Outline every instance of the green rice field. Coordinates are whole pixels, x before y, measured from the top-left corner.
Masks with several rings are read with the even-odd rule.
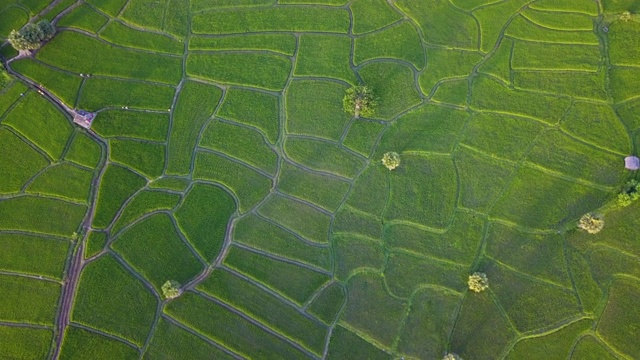
[[[0,333],[0,360],[346,359],[433,360],[640,360],[640,200],[640,172],[625,167],[625,158],[640,152],[640,0],[0,0]],[[47,19],[56,27],[56,35],[31,52],[16,51],[9,41],[11,31]],[[374,95],[374,112],[352,116],[343,106],[345,92],[356,85],[366,85]],[[73,122],[79,109],[96,114],[88,129]],[[585,213],[604,220],[604,228],[586,232]],[[389,171],[382,160],[390,151],[399,154],[400,166]],[[489,287],[479,290],[469,279],[474,272],[486,275]]]

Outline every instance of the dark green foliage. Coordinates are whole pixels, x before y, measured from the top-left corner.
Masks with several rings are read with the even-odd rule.
[[[124,338],[138,345],[143,345],[155,316],[157,300],[141,282],[135,278],[110,255],[106,255],[87,265],[80,278],[73,309],[71,316],[71,320]]]
[[[36,24],[28,23],[18,31],[13,30],[8,36],[8,40],[16,50],[33,50],[37,49],[41,46],[42,42],[51,39],[55,33],[55,29],[49,21],[45,19]]]
[[[353,115],[357,118],[361,116],[366,117],[371,117],[374,115],[377,104],[372,90],[366,86],[360,85],[358,86],[352,87],[346,90],[343,100],[343,107],[346,112]]]
[[[184,201],[179,209],[174,213],[179,226],[191,244],[201,256],[208,261],[212,261],[218,254],[222,247],[226,233],[228,223],[231,216],[236,210],[236,205],[234,199],[226,192],[222,189],[216,186],[201,184],[195,184],[187,194]]]

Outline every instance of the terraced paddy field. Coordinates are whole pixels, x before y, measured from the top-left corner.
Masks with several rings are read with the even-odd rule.
[[[640,200],[624,208],[615,203],[625,184],[639,175],[624,168],[624,157],[637,154],[640,135],[640,2],[634,0],[49,0],[5,0],[0,2],[0,51],[8,69],[0,76],[0,359],[439,359],[454,353],[464,359],[638,359],[640,326]],[[30,56],[21,56],[5,41],[11,30],[41,19],[51,20],[58,29],[55,37]],[[343,108],[344,91],[357,84],[369,85],[378,99],[372,117],[350,117]],[[593,235],[576,227],[586,213],[604,214],[605,229]],[[72,123],[72,108],[98,113],[89,131]],[[478,293],[468,290],[467,279],[474,272],[486,273],[490,288]],[[380,162],[386,152],[399,152],[401,165],[391,172]],[[178,297],[166,298],[166,281],[178,282]]]

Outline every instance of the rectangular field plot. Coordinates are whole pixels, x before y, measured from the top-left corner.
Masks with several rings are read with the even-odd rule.
[[[491,212],[491,216],[508,220],[520,225],[536,229],[559,229],[588,211],[599,208],[612,194],[562,179],[554,177],[542,172],[525,166],[520,169],[508,189],[500,198]],[[528,180],[533,178],[537,179],[533,183]]]
[[[294,36],[289,34],[244,34],[240,35],[234,35],[222,37],[200,36],[194,36],[189,39],[189,50],[263,50],[276,52],[291,56],[294,54],[296,47],[296,40]]]
[[[21,230],[70,237],[78,228],[87,210],[86,206],[74,204],[60,200],[49,198],[41,198],[33,196],[23,196],[0,201],[0,229],[5,230]]]
[[[117,15],[125,4],[127,0],[88,0],[87,2],[104,12],[113,17]]]
[[[595,3],[587,2],[580,0],[565,0],[561,2],[553,0],[541,0],[530,5],[533,9],[553,11],[561,11],[583,13],[592,16],[598,16],[598,5]],[[605,10],[609,10],[609,0],[604,0],[605,5],[604,6]]]
[[[610,70],[610,78],[613,98],[615,102],[620,102],[640,96],[640,69],[636,68],[622,68],[612,67]]]
[[[340,210],[336,215],[332,230],[332,234],[346,233],[369,237],[373,239],[378,239],[382,237],[383,229],[382,220],[370,214],[362,212],[347,205],[340,208]]]
[[[39,153],[3,126],[0,130],[0,154],[3,154],[0,158],[0,172],[3,176],[0,182],[0,193],[17,193],[25,183],[40,171],[46,167],[49,163],[45,156]]]
[[[64,268],[69,248],[69,242],[49,238],[18,234],[0,234],[0,248],[4,250],[0,254],[0,270],[52,277],[58,279],[62,278]]]
[[[90,171],[83,169],[66,162],[50,167],[36,178],[33,181],[26,189],[26,193],[50,195],[63,198],[87,204],[92,180],[94,176]]]
[[[232,161],[217,155],[203,152],[197,152],[193,179],[209,180],[219,183],[232,191],[236,196],[239,202],[239,210],[243,213],[248,211],[269,194],[273,185],[273,180],[264,176],[256,171]]]
[[[168,214],[155,214],[134,225],[119,236],[111,246],[116,251],[133,267],[155,286],[156,291],[160,292],[161,287],[166,281],[174,280],[181,284],[187,283],[202,270],[202,265],[182,241]]]
[[[334,322],[340,310],[344,304],[346,295],[343,286],[335,282],[325,288],[309,305],[307,309],[307,313],[311,314],[328,325]]]
[[[158,210],[170,210],[177,206],[181,199],[180,195],[157,190],[144,190],[137,195],[128,203],[115,223],[111,230],[111,234],[115,234],[127,225],[146,214]]]
[[[221,300],[289,338],[301,344],[316,354],[321,354],[324,346],[324,339],[328,329],[318,321],[305,316],[295,308],[285,303],[279,298],[268,293],[256,286],[224,270],[215,270],[209,278],[197,287],[208,294]]]
[[[217,121],[209,124],[204,130],[201,136],[199,146],[218,151],[262,170],[273,176],[276,172],[278,159],[278,156],[275,151],[261,134],[253,129],[224,122]]]
[[[385,125],[378,122],[362,120],[355,120],[351,125],[346,136],[342,144],[364,156],[369,157],[371,152],[376,144],[377,140],[384,129]]]
[[[84,254],[85,259],[96,255],[102,251],[107,243],[108,238],[106,232],[95,231],[91,231],[88,236],[86,243]]]
[[[133,24],[137,27],[147,29],[151,29],[168,33],[179,40],[183,39],[187,35],[189,18],[189,2],[178,0],[169,0],[155,3],[151,3],[146,0],[132,0],[127,2],[124,10],[120,17],[129,24]]]
[[[538,42],[543,46],[550,43],[559,44],[564,44],[599,45],[598,37],[591,31],[568,31],[545,28],[538,26],[522,15],[517,15],[506,30],[505,35],[513,39],[522,40],[529,42]],[[556,59],[552,55],[549,59]]]
[[[5,85],[4,89],[0,89],[0,94],[3,96],[0,96],[0,117],[17,101],[19,101],[22,95],[28,88],[21,82],[14,81],[9,85]]]
[[[298,359],[310,357],[283,340],[271,334],[260,327],[215,302],[209,301],[202,297],[191,293],[186,293],[177,300],[170,303],[164,310],[167,314],[222,345],[230,350],[249,358],[285,358]]]
[[[61,290],[60,284],[47,281],[40,280],[17,276],[0,275],[0,290],[3,295],[0,299],[0,321],[15,322],[21,322],[44,325],[53,325],[56,314],[56,310]]]
[[[80,277],[73,309],[71,315],[71,321],[86,325],[126,339],[138,345],[143,344],[151,328],[155,315],[158,301],[144,285],[109,255],[105,255],[94,262],[89,263],[84,269]]]
[[[200,12],[211,9],[229,8],[250,7],[254,6],[259,7],[275,4],[278,0],[191,0],[190,3],[190,8],[192,12]]]
[[[118,165],[109,165],[101,180],[93,226],[97,228],[106,228],[111,222],[118,211],[125,201],[146,184],[146,180],[140,176]]]
[[[389,173],[380,162],[369,165],[361,174],[357,179],[354,187],[349,195],[346,204],[354,208],[378,217],[382,216],[389,197]],[[377,194],[377,196],[372,196],[372,194]]]
[[[519,341],[509,353],[507,359],[540,358],[567,358],[568,355],[573,353],[573,347],[580,334],[588,331],[593,325],[593,320],[585,319],[573,323],[554,332],[545,336],[523,340]]]
[[[291,233],[282,229],[274,224],[260,218],[255,215],[249,215],[235,224],[233,236],[233,240],[238,243],[282,257],[287,258],[314,266],[328,271],[331,267],[330,250],[329,246],[313,246],[301,240]]]
[[[437,49],[428,48],[427,51],[428,62],[426,71],[421,74],[419,79],[420,87],[425,94],[429,94],[438,81],[451,78],[467,78],[471,73],[474,66],[482,60],[482,56],[476,52],[455,50]],[[498,55],[497,52],[494,57]]]
[[[403,164],[390,175],[390,199],[384,218],[388,220],[406,221],[424,225],[430,227],[443,229],[448,226],[452,218],[457,195],[455,168],[451,158],[443,156],[426,157],[411,155],[406,155],[402,157]]]
[[[93,77],[87,79],[80,93],[78,101],[78,107],[89,110],[97,110],[107,107],[130,107],[139,109],[166,110],[171,107],[171,103],[175,92],[175,88],[168,86],[143,82],[106,78]],[[99,114],[96,118],[100,118]]]
[[[309,34],[300,36],[299,49],[294,71],[294,76],[313,76],[335,78],[351,83],[357,82],[353,70],[349,67],[350,62],[351,42],[350,38],[346,36]]]
[[[307,239],[316,243],[328,243],[329,230],[331,219],[329,215],[304,203],[278,195],[274,195],[265,203],[259,208],[259,213],[272,220],[292,230]],[[305,219],[304,222],[298,220]]]
[[[10,126],[15,129],[47,153],[54,160],[60,157],[68,140],[73,130],[66,117],[50,102],[36,92],[29,92],[17,106],[13,108],[5,118],[2,123]]]
[[[608,36],[609,40],[609,55],[611,59],[611,63],[615,65],[628,66],[636,66],[640,65],[640,51],[637,45],[637,40],[640,33],[640,23],[633,21],[615,21],[610,24]]]
[[[532,4],[532,7],[525,9],[522,13],[526,18],[535,24],[548,28],[560,30],[565,30],[569,31],[573,30],[592,31],[594,26],[592,17],[585,14],[556,12],[552,11],[543,11],[532,9],[537,4]]]
[[[38,52],[37,59],[62,69],[87,74],[113,76],[128,78],[135,78],[172,84],[178,83],[182,75],[182,58],[153,54],[145,52],[120,48],[75,32],[61,32]],[[86,49],[91,49],[91,56],[79,56],[79,53]]]
[[[111,149],[109,156],[111,161],[128,167],[143,174],[148,179],[154,179],[159,177],[163,172],[166,160],[165,145],[161,144],[153,143],[142,141],[126,140],[110,139],[109,142]]]
[[[167,173],[181,175],[186,175],[190,172],[191,166],[191,160],[197,144],[197,140],[204,125],[212,115],[222,95],[222,91],[215,86],[193,82],[186,82],[182,88],[178,97],[178,101],[173,113],[173,122],[169,142],[169,155],[168,160]]]
[[[29,78],[41,85],[59,98],[70,107],[74,107],[82,79],[76,75],[56,70],[42,64],[42,63],[29,59],[22,60],[11,62],[12,69]]]
[[[224,360],[231,360],[235,358],[209,343],[199,337],[163,318],[161,318],[156,328],[155,332],[148,348],[143,357],[144,360],[167,359],[180,359],[186,355],[195,359],[205,359],[210,358]]]
[[[610,291],[604,311],[600,322],[597,327],[597,333],[609,344],[613,345],[614,348],[629,356],[635,356],[640,350],[640,346],[633,336],[635,326],[640,320],[640,315],[634,309],[635,300],[640,294],[640,289],[638,281],[625,278],[615,279],[611,286]]]
[[[562,95],[569,95],[575,97],[599,100],[607,100],[607,95],[605,87],[605,71],[596,72],[560,71],[516,71],[514,74],[514,84],[517,88],[556,93]]]
[[[295,302],[300,305],[304,304],[323,284],[330,280],[329,275],[318,272],[305,267],[274,259],[236,247],[232,247],[224,261],[225,265],[263,284]]]
[[[11,359],[43,359],[48,356],[53,336],[53,331],[46,329],[38,329],[21,327],[5,326],[0,326],[0,337],[3,341],[0,344],[0,352],[2,356]]]
[[[224,100],[217,114],[218,116],[258,128],[264,133],[270,143],[275,143],[278,138],[279,130],[279,97],[262,92],[236,88],[230,88],[227,92]]]
[[[105,25],[109,18],[95,10],[94,8],[86,4],[82,4],[61,18],[56,25],[60,27],[68,27],[87,31],[94,34]]]
[[[408,22],[404,22],[399,25],[382,31],[360,37],[355,40],[355,48],[354,63],[359,64],[368,60],[379,58],[389,58],[402,60],[412,64],[418,69],[422,69],[425,64],[425,55],[421,43],[421,39],[415,28]]]
[[[548,169],[576,178],[613,187],[621,183],[626,174],[621,168],[619,156],[610,154],[580,143],[557,131],[551,131],[544,134],[540,140],[532,147],[527,155],[527,161]]]
[[[350,331],[341,326],[336,326],[331,339],[328,351],[328,357],[337,359],[344,358],[355,357],[353,358],[376,360],[384,360],[393,359],[393,357]]]
[[[623,122],[610,105],[606,104],[599,104],[584,102],[575,102],[572,107],[566,115],[566,118],[561,125],[561,129],[571,135],[581,139],[600,148],[607,149],[620,155],[627,155],[631,150],[631,146],[628,132]]]
[[[348,182],[324,175],[316,174],[305,171],[288,163],[283,163],[278,184],[278,189],[286,193],[311,202],[320,206],[330,211],[335,211],[342,202],[350,186]]]
[[[307,7],[295,7],[285,7],[254,9],[242,9],[231,11],[214,11],[196,14],[192,21],[192,31],[196,34],[210,33],[215,34],[228,34],[249,32],[276,31],[306,32],[304,31],[347,33],[349,28],[349,16],[347,11],[343,9],[338,9]],[[210,21],[213,17],[217,21]]]
[[[538,93],[515,90],[510,90],[499,83],[486,77],[479,77],[472,83],[472,93],[470,106],[474,109],[483,110],[489,110],[511,114],[531,117],[552,124],[557,123],[570,105],[570,101],[568,98],[544,95]]]
[[[503,28],[510,18],[515,15],[526,5],[528,4],[528,0],[515,0],[517,1],[495,2],[489,6],[481,7],[473,12],[473,15],[479,23],[480,27],[479,31],[481,36],[480,51],[489,52],[499,40],[502,34]]]
[[[66,331],[61,349],[60,359],[65,360],[69,360],[81,358],[115,358],[123,360],[134,360],[139,358],[139,351],[126,344],[117,340],[73,326],[69,326]]]
[[[602,57],[600,50],[597,46],[573,45],[546,44],[530,43],[516,41],[513,53],[512,65],[514,69],[543,70],[564,70],[595,71],[602,62]]]
[[[65,156],[65,160],[71,161],[77,164],[90,168],[94,168],[98,165],[102,158],[102,150],[100,146],[92,137],[82,132],[77,132]]]
[[[104,137],[127,137],[157,141],[165,141],[167,137],[169,124],[169,113],[116,110],[101,111],[92,124],[92,130]]]
[[[297,138],[288,138],[285,143],[285,151],[290,159],[304,166],[320,171],[324,171],[348,178],[353,178],[366,163],[363,159],[345,150],[336,144],[326,141]]]
[[[258,53],[207,53],[191,52],[187,57],[187,75],[225,84],[234,84],[278,91],[283,89],[291,68],[291,61],[283,56]]]
[[[476,216],[462,212],[456,212],[453,222],[447,231],[441,234],[426,231],[417,227],[399,224],[386,227],[384,237],[386,246],[396,248],[405,249],[414,252],[462,264],[472,264],[483,238],[484,220]]]
[[[168,36],[150,32],[142,31],[128,27],[122,23],[117,21],[113,21],[100,33],[100,37],[114,44],[139,49],[143,49],[161,53],[182,54],[184,51],[184,44]]]
[[[360,34],[375,30],[400,20],[403,17],[395,11],[385,0],[356,0],[351,3],[350,8],[353,15],[353,34]]]
[[[369,239],[352,236],[348,234],[341,234],[333,237],[333,241],[336,253],[336,271],[336,277],[341,280],[346,280],[355,272],[369,270],[379,272],[384,267],[385,259],[385,255],[382,243]]]

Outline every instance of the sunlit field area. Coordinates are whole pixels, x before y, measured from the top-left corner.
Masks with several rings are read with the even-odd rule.
[[[273,359],[584,360],[637,359],[640,354],[640,193],[636,163],[640,141],[640,0],[0,0],[0,283],[0,359]],[[41,33],[32,49],[19,49],[16,31],[51,23],[55,34]]]

